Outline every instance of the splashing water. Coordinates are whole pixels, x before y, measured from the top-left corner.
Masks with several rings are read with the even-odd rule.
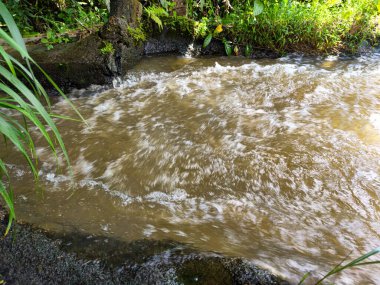
[[[242,59],[203,59],[168,57],[146,59],[111,90],[76,91],[73,101],[87,120],[88,125],[67,121],[57,121],[72,159],[74,179],[57,170],[48,149],[42,145],[39,149],[41,182],[38,186],[45,190],[36,195],[31,177],[22,159],[12,152],[1,150],[0,154],[10,163],[19,218],[51,230],[62,231],[78,230],[90,234],[101,234],[129,241],[142,238],[161,239],[167,238],[191,244],[202,250],[216,251],[228,255],[246,257],[267,268],[274,269],[291,280],[297,280],[307,271],[326,272],[353,249],[353,257],[380,245],[380,159],[380,72],[379,55],[351,60],[291,57],[274,60],[251,61]],[[336,284],[380,284],[378,266],[344,273],[335,280]],[[54,113],[71,115],[67,102],[54,104]]]

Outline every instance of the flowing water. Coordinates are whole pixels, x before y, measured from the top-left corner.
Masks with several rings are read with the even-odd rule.
[[[40,145],[37,149],[40,160],[40,180],[38,192],[23,160],[7,148],[1,152],[12,173],[19,219],[59,232],[79,231],[91,235],[98,234],[128,241],[140,239],[169,239],[190,244],[200,250],[215,251],[230,256],[244,257],[293,281],[309,270],[317,275],[329,270],[351,252],[349,260],[380,245],[380,55],[352,59],[287,57],[274,60],[256,60],[217,58],[162,57],[145,59],[111,90],[95,88],[73,92],[73,101],[87,121],[87,125],[78,122],[58,120],[72,163],[74,182],[63,168],[57,170],[55,161],[48,149]],[[335,280],[337,284],[380,284],[380,266],[369,266],[362,269],[348,271]],[[73,115],[67,102],[59,101],[52,106],[55,113]]]

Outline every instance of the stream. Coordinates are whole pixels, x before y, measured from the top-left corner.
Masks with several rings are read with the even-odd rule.
[[[349,254],[349,261],[380,245],[380,53],[351,59],[332,57],[311,58],[294,55],[277,59],[250,60],[242,58],[193,58],[169,56],[146,58],[110,89],[98,86],[71,92],[71,99],[88,123],[56,119],[71,159],[73,177],[69,175],[61,156],[57,161],[36,133],[39,159],[40,181],[36,184],[23,158],[9,146],[1,145],[0,154],[8,164],[12,177],[18,219],[54,232],[79,232],[89,235],[99,235],[129,242],[141,239],[172,240],[190,245],[200,250],[217,252],[229,256],[243,257],[295,283],[309,270],[316,276],[322,276]],[[380,266],[368,266],[346,272],[332,279],[337,284],[380,284]],[[54,100],[53,113],[74,117],[69,104],[62,100]]]

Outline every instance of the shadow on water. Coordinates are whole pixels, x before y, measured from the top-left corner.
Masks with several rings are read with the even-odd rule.
[[[62,240],[60,246],[63,251],[73,252],[82,259],[101,260],[108,267],[121,272],[125,280],[129,280],[134,284],[218,284],[222,285],[235,284],[289,284],[266,271],[258,267],[251,262],[241,258],[231,258],[212,252],[201,252],[189,245],[171,240],[155,240],[143,239],[130,242],[126,242],[103,236],[88,236],[76,233],[69,233],[65,234],[50,234],[53,238]]]
[[[90,236],[76,232],[72,232],[64,234],[51,232],[46,232],[27,225],[17,224],[9,235],[0,241],[0,279],[5,279],[6,284],[23,284],[27,280],[29,284],[59,284],[63,282],[67,284],[207,284],[218,284],[222,285],[237,284],[288,284],[268,272],[241,258],[228,258],[216,253],[208,252],[201,252],[188,245],[170,240],[150,240],[146,239],[127,242],[103,236]],[[0,222],[0,233],[4,232],[5,222]]]

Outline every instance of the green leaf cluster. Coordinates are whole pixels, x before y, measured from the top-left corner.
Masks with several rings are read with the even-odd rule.
[[[112,43],[107,41],[103,41],[103,46],[100,50],[100,52],[104,55],[109,54],[113,54],[115,51],[114,47]]]

